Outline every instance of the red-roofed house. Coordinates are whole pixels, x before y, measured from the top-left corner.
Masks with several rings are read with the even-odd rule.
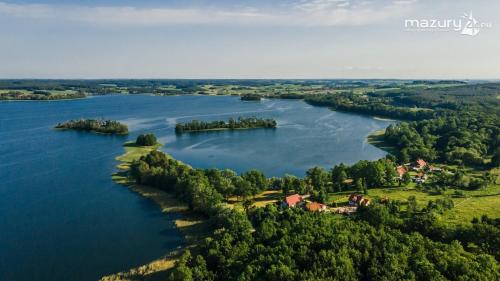
[[[306,206],[307,210],[311,212],[321,212],[327,210],[327,206],[324,204],[319,203],[315,202],[309,202],[311,203],[307,203]]]
[[[370,204],[370,200],[366,198],[362,199],[359,203],[359,205],[366,206],[368,206]]]
[[[398,166],[396,170],[399,177],[400,178],[402,178],[404,174],[408,173],[407,172],[407,170],[405,166]]]
[[[427,162],[422,159],[420,159],[416,160],[413,164],[413,168],[414,170],[418,170],[423,169],[426,165],[427,167]]]
[[[287,196],[284,201],[283,204],[285,207],[295,207],[300,204],[303,203],[303,198],[302,196],[298,194],[294,194],[294,195]]]

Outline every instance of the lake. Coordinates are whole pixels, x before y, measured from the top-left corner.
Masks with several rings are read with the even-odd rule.
[[[110,176],[116,169],[116,157],[124,152],[122,144],[145,132],[154,132],[165,145],[162,150],[195,167],[205,168],[209,167],[230,168],[238,172],[254,168],[261,169],[268,176],[279,176],[287,173],[302,176],[308,168],[317,165],[329,168],[341,162],[351,164],[362,159],[374,160],[384,156],[385,152],[367,143],[366,138],[369,133],[387,127],[390,122],[352,114],[331,111],[327,108],[315,107],[298,100],[264,100],[260,102],[242,102],[238,97],[222,96],[183,96],[159,97],[144,95],[118,95],[93,97],[82,100],[43,102],[0,102],[0,280],[39,280],[43,281],[74,280],[96,280],[102,276],[144,264],[181,245],[183,241],[173,223],[177,215],[164,215],[156,205],[112,181]],[[237,116],[273,118],[278,122],[278,129],[264,129],[192,133],[178,136],[174,134],[175,123],[193,120],[219,120]],[[129,125],[130,136],[108,136],[82,132],[53,130],[53,126],[59,122],[77,118],[101,118],[118,120]]]

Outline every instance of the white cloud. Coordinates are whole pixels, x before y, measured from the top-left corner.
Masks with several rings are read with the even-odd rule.
[[[380,7],[363,0],[357,3],[352,0],[302,0],[288,9],[274,10],[260,10],[255,8],[233,9],[222,9],[193,7],[185,8],[141,8],[129,6],[100,6],[94,7],[66,5],[31,4],[13,4],[0,2],[0,14],[22,18],[80,22],[98,25],[128,25],[135,26],[176,25],[212,25],[216,24],[225,25],[271,25],[294,26],[323,26],[372,24],[391,19],[397,18],[409,11],[409,5],[400,5],[401,3],[389,2]],[[400,0],[396,2],[404,2]]]
[[[394,4],[403,5],[413,4],[419,1],[417,0],[394,0],[394,2],[393,0]]]
[[[294,6],[296,7],[295,8],[309,12],[323,11],[326,10],[334,9],[340,7],[340,8],[345,7],[350,5],[350,1],[348,0],[302,0]]]

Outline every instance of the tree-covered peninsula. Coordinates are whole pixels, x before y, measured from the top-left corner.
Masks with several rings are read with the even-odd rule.
[[[86,96],[85,92],[81,91],[66,90],[58,91],[54,91],[36,90],[32,91],[20,90],[0,90],[0,100],[25,100],[44,101],[53,100],[74,99],[85,98]]]
[[[385,198],[379,199],[373,197],[373,203],[366,206],[360,205],[357,211],[349,216],[336,215],[337,208],[327,207],[329,211],[319,213],[300,207],[285,207],[280,201],[287,202],[287,195],[293,192],[312,195],[307,200],[320,200],[320,194],[331,188],[335,188],[335,182],[346,184],[341,178],[365,177],[371,183],[393,180],[395,164],[391,157],[371,162],[361,161],[351,167],[338,166],[329,171],[316,167],[307,171],[305,178],[301,179],[289,175],[282,178],[267,178],[259,170],[251,170],[239,175],[230,170],[206,169],[195,169],[159,151],[152,151],[131,164],[129,177],[139,185],[152,187],[168,192],[187,204],[191,211],[207,218],[208,236],[189,248],[183,249],[173,268],[165,272],[165,280],[403,280],[495,280],[498,276],[498,248],[497,243],[499,220],[483,216],[472,220],[472,224],[455,226],[446,224],[440,218],[455,207],[452,199],[431,201],[427,204],[419,204],[413,196],[405,203]],[[278,203],[267,203],[261,195],[263,191],[280,194]],[[351,185],[346,189],[356,193],[357,185]],[[370,192],[374,189],[368,185]]]
[[[106,134],[117,134],[121,135],[128,134],[128,126],[117,121],[111,120],[106,120],[84,119],[80,119],[78,120],[72,120],[57,124],[55,128],[60,129],[68,129],[84,131],[89,131]]]
[[[236,120],[231,117],[228,122],[222,121],[202,121],[194,120],[187,123],[178,123],[175,128],[175,132],[179,134],[189,132],[193,132],[215,130],[228,130],[243,129],[266,128],[276,128],[277,122],[273,119],[267,119],[251,117],[249,118],[240,117]]]

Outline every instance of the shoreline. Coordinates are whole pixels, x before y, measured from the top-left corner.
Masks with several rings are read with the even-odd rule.
[[[381,121],[393,122],[397,122],[399,120],[387,118],[375,116],[373,116],[373,119]]]
[[[384,141],[383,137],[386,129],[384,128],[385,129],[377,130],[369,134],[366,138],[367,143],[372,145],[392,155],[396,155],[396,149],[393,147],[389,145]]]
[[[70,98],[54,99],[44,99],[36,100],[30,99],[0,99],[0,102],[45,102],[60,101],[64,101],[81,100],[86,99],[89,97],[87,96],[85,97]]]
[[[115,159],[119,161],[117,167],[118,171],[112,175],[113,181],[146,198],[151,200],[160,207],[162,214],[180,214],[181,216],[174,220],[175,226],[179,233],[184,238],[184,243],[180,245],[174,250],[143,265],[120,272],[101,277],[100,281],[115,281],[148,280],[148,276],[154,277],[155,279],[160,277],[166,281],[170,270],[174,267],[177,260],[185,250],[195,247],[197,241],[201,239],[206,230],[205,221],[199,217],[190,212],[187,205],[177,200],[173,195],[159,189],[151,187],[136,184],[127,178],[127,173],[130,168],[130,164],[134,161],[154,150],[158,149],[163,146],[160,144],[153,146],[136,146],[134,142],[126,142],[123,146],[126,152]]]
[[[56,126],[56,127],[52,128],[55,130],[66,131],[70,130],[71,131],[95,133],[94,134],[106,135],[111,136],[109,135],[125,136],[129,134],[129,132],[125,133],[104,132],[100,132],[95,130],[88,130],[72,128],[60,128]]]

